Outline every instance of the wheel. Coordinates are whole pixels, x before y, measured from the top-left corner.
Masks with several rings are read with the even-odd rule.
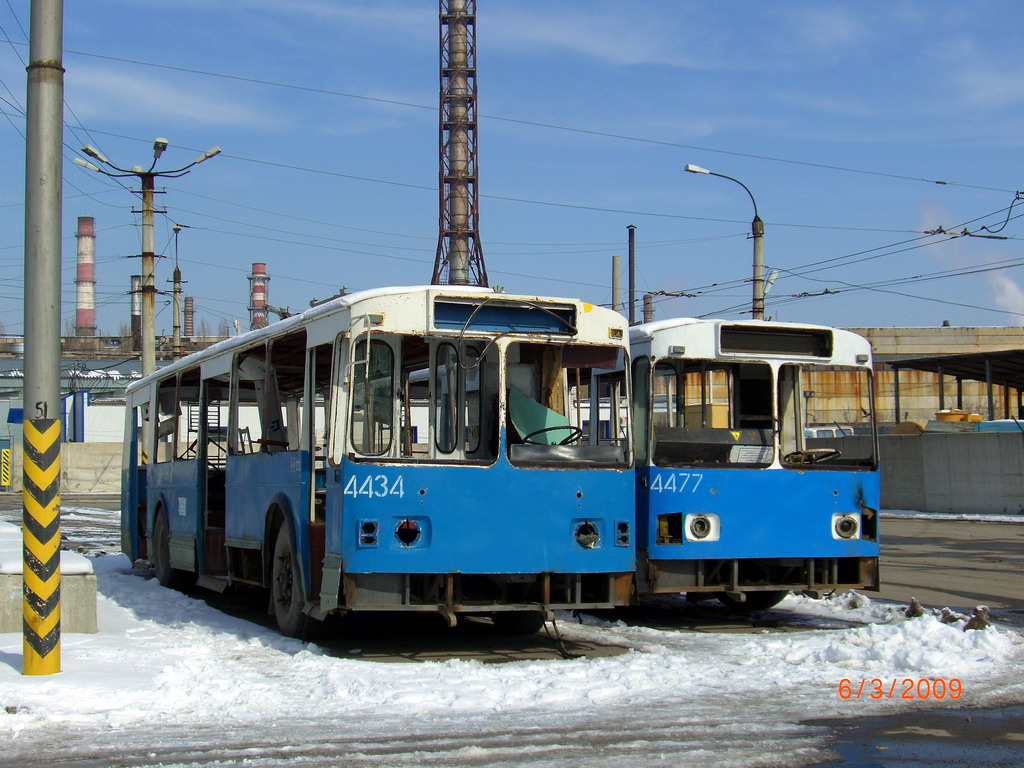
[[[544,615],[536,611],[504,611],[492,613],[492,620],[497,631],[504,634],[519,635],[527,635],[537,633],[544,625]]]
[[[556,425],[536,430],[524,436],[522,439],[524,443],[531,443],[530,438],[540,434],[555,430],[568,430],[570,434],[560,441],[558,445],[567,445],[577,440],[582,436],[583,432],[581,428],[571,425]]]
[[[156,578],[162,586],[174,589],[184,589],[194,584],[195,574],[172,568],[169,549],[169,530],[166,516],[161,508],[157,513],[154,523],[152,553],[152,559]]]
[[[745,611],[766,610],[772,608],[780,602],[790,593],[786,590],[775,590],[771,591],[751,591],[745,593],[746,597],[745,601],[739,602],[733,599],[723,592],[716,593],[715,597],[727,607],[734,610]]]
[[[278,530],[273,551],[271,591],[271,604],[279,630],[283,635],[301,638],[306,634],[309,617],[302,612],[305,602],[303,586],[290,530],[288,524],[282,524]]]

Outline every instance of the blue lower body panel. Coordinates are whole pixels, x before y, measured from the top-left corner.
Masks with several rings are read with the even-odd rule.
[[[879,479],[877,471],[807,471],[776,469],[675,469],[648,467],[637,470],[637,529],[642,570],[638,582],[662,586],[644,591],[685,591],[686,586],[713,588],[748,585],[763,589],[778,585],[877,586]]]
[[[578,470],[518,469],[500,461],[493,466],[401,466],[346,463],[331,473],[339,491],[328,498],[326,551],[341,556],[347,573],[462,573],[503,574],[552,572],[575,573],[632,572],[635,553],[632,534],[632,472],[624,470]],[[589,536],[576,537],[582,525]]]

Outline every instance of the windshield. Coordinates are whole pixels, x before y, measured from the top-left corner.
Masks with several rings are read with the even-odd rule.
[[[508,420],[508,455],[511,463],[518,466],[622,466],[628,463],[630,436],[626,378],[623,372],[613,372],[626,355],[621,347],[515,342],[509,345],[506,354],[506,388]]]
[[[773,392],[772,371],[769,365],[762,363],[729,363],[717,361],[687,361],[676,359],[662,359],[655,364],[651,386],[652,395],[650,413],[653,442],[653,461],[659,467],[681,467],[710,465],[763,467],[771,464],[774,456],[773,437]]]
[[[782,466],[795,469],[873,468],[875,464],[875,444],[871,371],[859,367],[789,364],[781,366],[779,376],[780,451]]]

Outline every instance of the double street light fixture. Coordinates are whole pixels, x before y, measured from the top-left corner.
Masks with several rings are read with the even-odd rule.
[[[693,164],[687,164],[684,169],[687,172],[715,176],[733,181],[741,186],[748,193],[754,208],[754,218],[752,222],[753,256],[753,282],[752,315],[755,320],[764,320],[764,301],[765,287],[763,257],[763,246],[764,224],[758,214],[756,200],[748,187],[739,180],[729,176],[713,172]]]
[[[143,295],[142,310],[142,375],[146,376],[155,371],[155,332],[154,225],[155,177],[177,178],[187,174],[191,168],[221,152],[220,147],[213,147],[188,164],[178,169],[163,171],[154,171],[156,163],[168,146],[166,138],[157,138],[153,145],[153,160],[147,170],[137,165],[127,169],[115,165],[96,148],[88,144],[81,147],[82,152],[97,161],[99,165],[77,157],[73,159],[75,163],[89,170],[101,173],[113,178],[134,176],[140,179],[142,198],[142,291]],[[101,166],[108,166],[112,171]]]

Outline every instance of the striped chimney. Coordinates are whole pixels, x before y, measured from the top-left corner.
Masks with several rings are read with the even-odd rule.
[[[268,325],[268,312],[266,308],[268,299],[270,277],[266,272],[266,263],[252,263],[252,273],[248,277],[250,284],[250,301],[249,305],[250,319],[250,329],[262,328]]]
[[[195,316],[194,297],[186,296],[184,299],[184,336],[191,339],[194,335],[194,320]]]
[[[95,303],[95,257],[94,252],[95,242],[94,217],[79,216],[77,220],[77,260],[76,285],[76,327],[75,336],[80,337],[92,337],[96,335]]]

